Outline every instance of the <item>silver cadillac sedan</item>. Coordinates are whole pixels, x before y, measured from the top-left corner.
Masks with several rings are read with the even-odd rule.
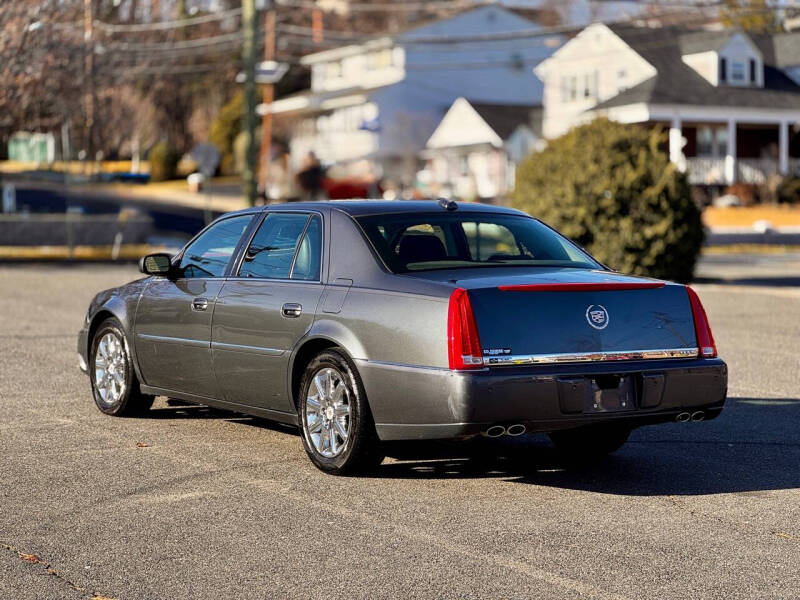
[[[298,425],[306,452],[317,468],[336,474],[362,472],[382,462],[381,441],[398,440],[515,436],[528,432],[547,432],[557,447],[575,458],[588,458],[618,450],[635,427],[671,421],[698,421],[719,416],[727,394],[727,369],[717,351],[706,314],[695,292],[687,286],[613,272],[545,224],[519,211],[486,205],[433,202],[350,201],[288,204],[225,214],[202,231],[175,256],[151,253],[139,262],[145,278],[99,293],[91,303],[78,339],[79,362],[89,377],[95,403],[102,412],[117,416],[141,414],[161,395]]]

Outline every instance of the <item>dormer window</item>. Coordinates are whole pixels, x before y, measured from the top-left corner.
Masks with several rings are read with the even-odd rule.
[[[731,80],[735,82],[745,82],[745,67],[744,63],[736,61],[732,63],[731,68]]]
[[[750,58],[749,62],[750,78],[750,82],[755,84],[757,81],[756,63],[755,59]]]
[[[725,57],[720,57],[719,62],[719,80],[721,84],[727,81],[727,61]]]

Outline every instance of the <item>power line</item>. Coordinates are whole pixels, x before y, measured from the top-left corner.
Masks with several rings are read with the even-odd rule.
[[[346,10],[350,12],[385,12],[389,13],[408,12],[423,10],[437,10],[473,8],[495,4],[495,0],[429,0],[431,1],[399,2],[394,2],[383,4],[378,4],[362,2],[348,2]],[[275,0],[277,5],[288,8],[297,8],[317,10],[326,10],[314,0]]]
[[[243,34],[240,30],[236,32],[175,42],[155,42],[151,43],[129,42],[110,43],[105,46],[106,50],[123,51],[141,51],[145,52],[156,51],[170,51],[185,48],[198,48],[215,45],[241,41],[243,38]]]
[[[125,24],[112,24],[99,21],[95,21],[95,27],[109,33],[136,32],[143,32],[183,28],[234,17],[241,15],[242,8],[235,8],[223,12],[204,15],[177,20],[167,21],[162,21],[151,23]]]

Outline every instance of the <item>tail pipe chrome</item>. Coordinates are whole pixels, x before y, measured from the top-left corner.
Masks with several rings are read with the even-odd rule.
[[[684,422],[689,422],[691,420],[692,416],[689,412],[682,412],[677,415],[676,420],[677,422],[686,423]]]
[[[702,421],[705,417],[705,413],[702,411],[697,411],[692,413],[691,417],[691,421],[696,422]]]
[[[512,424],[506,428],[506,433],[507,435],[516,437],[525,433],[526,429],[525,425],[521,424]]]
[[[495,425],[488,428],[483,434],[487,437],[491,438],[495,438],[500,437],[506,434],[506,428],[501,425]]]

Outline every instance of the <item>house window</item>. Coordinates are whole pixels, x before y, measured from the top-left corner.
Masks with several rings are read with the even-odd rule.
[[[593,77],[589,74],[585,74],[583,78],[583,98],[586,99],[591,98],[593,95],[592,87],[593,89]]]
[[[574,102],[578,100],[596,98],[596,73],[594,72],[579,76],[567,76],[561,78],[561,98],[562,102]]]
[[[696,140],[697,144],[697,156],[707,158],[721,158],[725,156],[727,152],[727,128],[721,127],[701,126],[697,128]]]
[[[745,81],[745,68],[744,63],[740,62],[733,62],[731,66],[731,80],[734,81],[741,82]]]
[[[719,82],[727,82],[727,61],[723,56],[719,60]]]
[[[697,132],[697,155],[700,157],[709,157],[713,156],[714,146],[713,142],[714,142],[713,130],[708,127],[698,127]]]
[[[757,83],[756,68],[756,60],[751,58],[749,62],[750,72],[750,82],[753,83]]]

